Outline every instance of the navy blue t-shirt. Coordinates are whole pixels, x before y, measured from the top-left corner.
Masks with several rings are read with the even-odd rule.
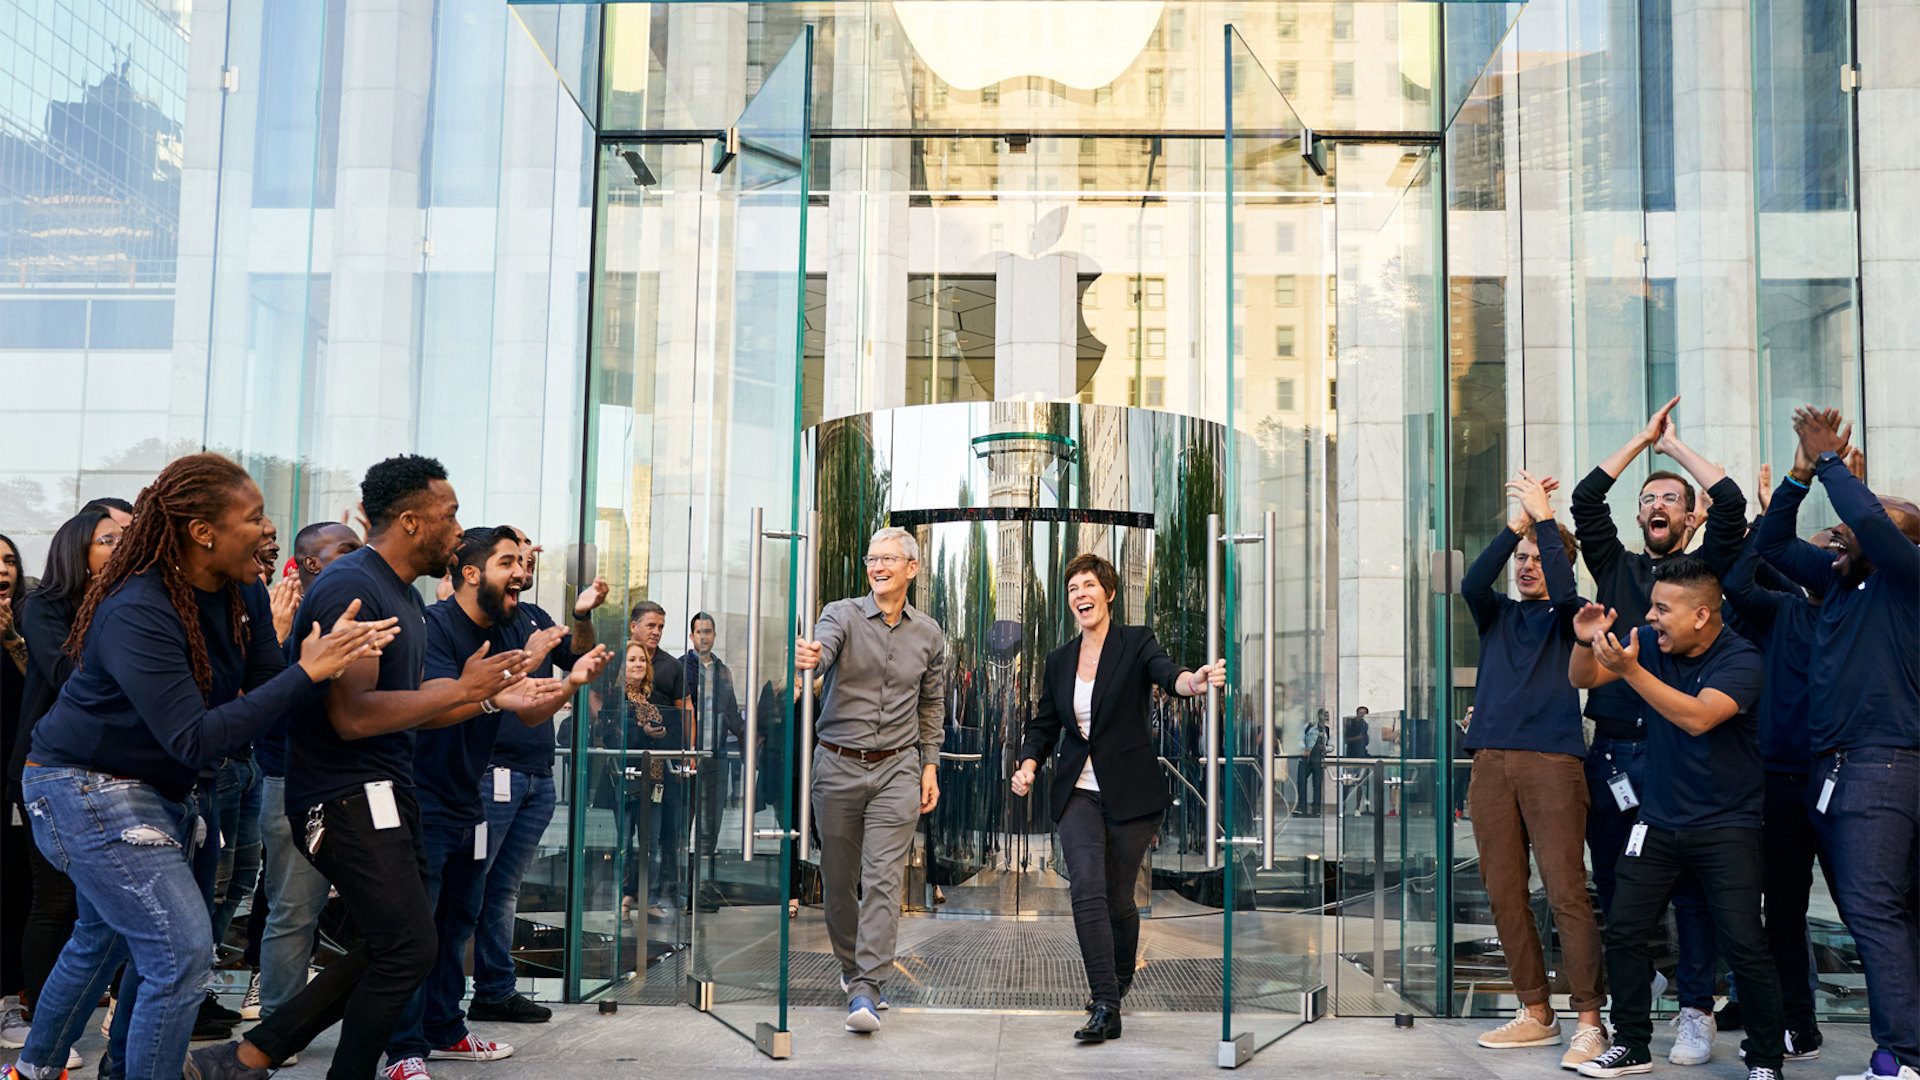
[[[551,776],[556,742],[555,724],[551,719],[531,728],[515,719],[501,723],[491,753],[490,765],[539,776]],[[556,666],[570,668],[578,659],[570,650],[570,637],[563,639],[532,674],[536,678],[552,678]],[[523,641],[534,632],[556,625],[551,617],[538,606],[522,600],[519,605],[519,622],[528,623]]]
[[[274,719],[256,739],[254,745],[254,759],[261,771],[263,776],[281,778],[285,777],[286,745],[290,714],[284,714]],[[296,661],[300,642],[298,638],[290,638],[282,647],[283,655],[289,665]]]
[[[1786,582],[1762,580],[1771,578],[1751,541],[1724,583],[1726,602],[1742,619],[1738,631],[1760,649],[1766,663],[1765,688],[1757,711],[1759,739],[1765,770],[1801,775],[1809,774],[1812,766],[1809,667],[1820,608]]]
[[[375,688],[381,691],[412,691],[420,688],[427,645],[423,605],[417,593],[371,545],[339,557],[314,580],[296,616],[292,640],[301,641],[317,621],[325,632],[356,598],[362,602],[357,618],[369,622],[397,616],[399,633],[381,652]],[[412,787],[415,732],[411,729],[351,740],[341,739],[330,718],[324,696],[294,709],[288,726],[285,801],[290,813],[356,791],[370,781],[389,780],[402,789]]]
[[[1547,752],[1583,757],[1586,749],[1578,694],[1568,679],[1568,666],[1575,639],[1571,621],[1584,602],[1577,594],[1576,579],[1556,526],[1535,530],[1549,598],[1540,600],[1516,600],[1493,589],[1494,580],[1519,543],[1521,536],[1504,527],[1462,578],[1462,592],[1472,612],[1482,642],[1473,720],[1464,744],[1467,750],[1486,748]]]
[[[459,724],[418,731],[413,760],[413,774],[423,822],[464,827],[486,820],[480,785],[498,735],[508,726],[525,727],[512,713],[481,713]],[[424,680],[458,679],[466,661],[485,641],[490,656],[524,647],[532,628],[524,613],[508,624],[482,627],[475,623],[452,597],[428,607],[425,615],[427,646]]]
[[[212,679],[211,693],[204,695],[194,681],[186,630],[167,593],[158,569],[129,577],[99,604],[86,636],[79,670],[65,683],[56,702],[32,729],[32,760],[39,765],[79,768],[146,781],[170,800],[182,799],[194,786],[201,770],[250,744],[272,719],[299,702],[321,696],[302,668],[285,665],[274,631],[268,591],[254,582],[238,589],[246,610],[242,643],[233,640],[228,591],[194,593]]]
[[[1741,711],[1702,735],[1691,735],[1649,707],[1645,790],[1640,792],[1640,819],[1663,829],[1684,830],[1761,826],[1764,797],[1764,772],[1758,744],[1756,711],[1764,680],[1764,663],[1758,650],[1749,642],[1725,628],[1704,653],[1688,658],[1660,652],[1656,632],[1650,625],[1638,628],[1640,665],[1663,682],[1693,697],[1710,687],[1732,698]]]

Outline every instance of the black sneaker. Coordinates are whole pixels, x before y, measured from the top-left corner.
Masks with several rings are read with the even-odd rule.
[[[200,1042],[226,1040],[231,1037],[235,1025],[218,1019],[202,1015],[196,1022],[191,1035],[191,1041]]]
[[[1823,1036],[1817,1028],[1811,1028],[1804,1031],[1788,1029],[1784,1032],[1785,1051],[1783,1056],[1788,1060],[1806,1060],[1817,1059],[1820,1055],[1820,1048],[1823,1042]]]
[[[183,1080],[266,1080],[270,1070],[249,1067],[238,1059],[239,1042],[227,1042],[219,1045],[192,1050],[187,1056],[183,1072]]]
[[[1652,1072],[1652,1057],[1646,1048],[1633,1048],[1616,1044],[1596,1058],[1580,1064],[1577,1068],[1579,1075],[1590,1077],[1607,1078],[1633,1074],[1648,1073]]]
[[[239,1011],[223,1007],[214,991],[208,989],[200,1009],[201,1019],[214,1018],[226,1023],[230,1026],[239,1024],[242,1018]]]
[[[472,1001],[467,1011],[467,1020],[486,1022],[533,1023],[549,1022],[553,1010],[536,1003],[523,995],[517,993],[507,999],[491,1002],[476,1000]]]
[[[1753,1067],[1748,1070],[1747,1080],[1782,1080],[1781,1073],[1775,1069],[1763,1067]]]
[[[1716,1028],[1721,1031],[1736,1030],[1741,1030],[1744,1026],[1741,1008],[1739,1002],[1730,1000],[1715,1013]]]

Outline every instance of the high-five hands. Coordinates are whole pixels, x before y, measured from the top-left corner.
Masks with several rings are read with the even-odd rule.
[[[1672,430],[1672,423],[1670,415],[1681,399],[1677,394],[1651,417],[1646,427],[1639,437],[1646,445],[1653,446],[1664,454],[1664,449],[1659,449],[1662,440],[1666,438]]]
[[[1822,454],[1832,451],[1844,459],[1849,456],[1851,449],[1852,423],[1843,423],[1839,410],[1831,408],[1821,409],[1810,404],[1794,409],[1793,429],[1799,437],[1799,446],[1796,458],[1796,469],[1802,454],[1809,470]]]

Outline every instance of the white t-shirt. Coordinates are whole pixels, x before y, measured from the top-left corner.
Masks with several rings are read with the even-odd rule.
[[[1082,737],[1089,737],[1092,714],[1092,696],[1095,683],[1075,677],[1074,711]],[[1079,789],[1098,791],[1099,787],[1095,775],[1090,753],[1075,786]]]

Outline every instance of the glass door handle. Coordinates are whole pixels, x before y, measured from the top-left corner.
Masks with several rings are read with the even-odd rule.
[[[807,533],[765,530],[765,508],[756,506],[750,509],[748,563],[749,587],[748,598],[747,687],[760,687],[763,548],[765,540],[800,540],[803,545],[801,556],[803,566],[807,561]],[[741,750],[743,791],[749,793],[743,801],[742,826],[742,862],[753,862],[755,839],[793,836],[792,832],[781,830],[756,830],[753,813],[746,807],[757,788],[759,761],[759,692],[753,689],[747,696]],[[812,706],[810,693],[802,694],[803,724],[810,735]],[[805,837],[807,799],[803,788],[800,837]],[[808,753],[801,752],[801,775],[806,776],[809,770]],[[811,591],[810,583],[802,583],[803,594]]]
[[[1206,689],[1203,734],[1205,749],[1205,866],[1210,870],[1219,866],[1220,848],[1219,837],[1220,740],[1219,736],[1221,692],[1210,680]],[[1211,664],[1220,654],[1220,611],[1222,523],[1220,514],[1209,514],[1206,519],[1207,554],[1206,567],[1206,663]]]
[[[1273,718],[1275,584],[1276,514],[1271,511],[1263,513],[1262,532],[1254,534],[1224,535],[1219,514],[1208,514],[1207,601],[1207,663],[1221,657],[1220,636],[1221,545],[1258,544],[1262,546],[1261,651],[1262,688],[1260,717],[1264,735],[1258,769],[1262,784],[1263,825],[1258,841],[1262,849],[1262,869],[1273,869],[1274,805],[1274,762],[1277,750]],[[1206,826],[1207,830],[1206,865],[1209,870],[1218,866],[1220,844],[1219,811],[1220,767],[1224,752],[1220,742],[1221,691],[1209,684],[1206,694],[1205,732]],[[1246,837],[1229,842],[1239,845]]]

